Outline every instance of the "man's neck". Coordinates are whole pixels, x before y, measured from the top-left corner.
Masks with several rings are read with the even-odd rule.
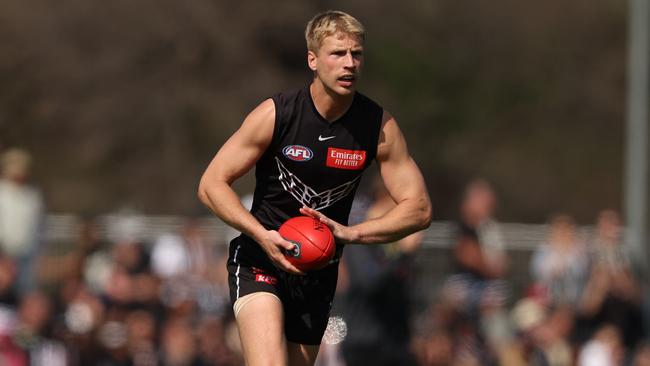
[[[330,122],[335,121],[344,115],[352,104],[354,97],[354,93],[347,95],[339,95],[328,89],[318,80],[318,79],[314,79],[310,86],[310,93],[315,107],[321,116]]]

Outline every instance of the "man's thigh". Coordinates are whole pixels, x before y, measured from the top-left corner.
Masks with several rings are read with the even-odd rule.
[[[239,298],[235,304],[236,314],[236,319],[245,360],[247,365],[251,366],[264,365],[287,365],[287,347],[283,329],[284,325],[282,305],[279,299],[273,294],[266,292],[256,292]]]

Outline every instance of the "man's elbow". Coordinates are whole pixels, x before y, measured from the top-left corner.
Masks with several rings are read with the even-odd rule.
[[[418,216],[418,231],[426,229],[430,226],[432,219],[432,207],[430,202],[431,201],[427,200],[422,203]]]
[[[207,188],[207,184],[205,182],[202,178],[197,191],[197,197],[201,203],[202,202],[204,205],[208,205],[210,200],[209,201],[209,197]]]
[[[199,188],[197,192],[197,197],[200,202],[204,204],[206,204],[208,197],[206,191],[200,187]]]

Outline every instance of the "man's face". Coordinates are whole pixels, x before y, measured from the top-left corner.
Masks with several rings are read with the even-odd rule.
[[[308,64],[326,88],[340,95],[348,95],[353,93],[363,65],[363,47],[362,40],[358,37],[350,34],[342,33],[338,33],[324,38],[318,52],[308,51]]]

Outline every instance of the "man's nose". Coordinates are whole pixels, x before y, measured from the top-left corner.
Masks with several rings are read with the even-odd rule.
[[[348,68],[353,68],[355,65],[355,61],[353,56],[351,52],[349,51],[346,53],[344,66]]]

